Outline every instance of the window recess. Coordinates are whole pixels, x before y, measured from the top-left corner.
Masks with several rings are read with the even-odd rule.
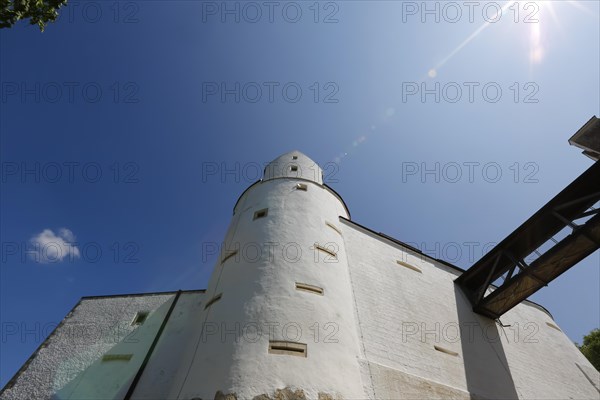
[[[302,343],[293,342],[287,341],[269,341],[269,347],[268,351],[270,354],[289,355],[303,357],[307,357],[307,345]]]
[[[297,290],[304,291],[320,295],[324,295],[324,289],[316,286],[303,283],[296,282],[295,286]]]
[[[413,265],[403,261],[399,260],[395,261],[400,265],[404,267],[419,273],[422,273],[422,270],[419,268]]]

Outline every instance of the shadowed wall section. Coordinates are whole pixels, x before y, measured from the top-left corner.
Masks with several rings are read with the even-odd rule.
[[[471,395],[471,399],[515,399],[519,398],[509,367],[503,347],[506,343],[507,339],[503,331],[499,330],[496,322],[492,320],[473,313],[471,304],[459,287],[455,286],[455,298],[457,309],[458,323],[461,328],[461,343],[467,389]]]

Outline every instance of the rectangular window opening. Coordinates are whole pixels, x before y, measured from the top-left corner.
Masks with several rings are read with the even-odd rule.
[[[435,345],[434,344],[434,349],[440,352],[451,355],[452,356],[458,356],[458,353],[448,349],[446,349],[442,347]]]
[[[308,292],[316,294],[323,295],[324,293],[324,289],[316,286],[303,283],[296,282],[296,289],[299,290]]]
[[[113,361],[128,361],[132,358],[133,354],[104,354],[102,358],[102,362]]]
[[[298,190],[307,191],[307,184],[302,183],[298,183],[296,186],[297,191]]]
[[[223,264],[229,259],[237,255],[238,253],[238,251],[236,249],[228,254],[222,259],[221,264]]]
[[[422,270],[419,268],[408,263],[403,261],[397,260],[397,263],[400,265],[417,272],[422,274]]]
[[[215,295],[212,299],[208,301],[204,308],[205,310],[213,304],[221,299],[222,295],[222,293],[218,293],[220,294]]]
[[[293,156],[292,157],[293,160],[297,160],[298,158],[299,157],[295,155]]]
[[[323,252],[337,259],[337,255],[334,251],[330,250],[325,247],[318,244],[315,244],[315,248],[318,250]]]
[[[131,324],[132,325],[142,325],[146,320],[149,314],[149,312],[147,311],[138,311]]]
[[[293,342],[287,341],[270,341],[268,351],[270,354],[291,355],[303,357],[307,357],[307,345],[302,343]]]
[[[255,220],[261,218],[266,217],[268,213],[268,209],[266,208],[264,209],[259,210],[254,213],[253,220]]]
[[[339,234],[342,235],[342,234],[341,230],[331,223],[330,222],[326,222],[326,225],[335,231]]]
[[[296,165],[291,165],[290,167],[290,171],[293,172],[297,172],[298,170],[298,166]]]

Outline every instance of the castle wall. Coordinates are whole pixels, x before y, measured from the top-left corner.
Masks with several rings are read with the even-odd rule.
[[[372,378],[366,385],[370,398],[501,398],[547,399],[566,398],[598,398],[600,391],[589,381],[600,382],[600,376],[564,333],[559,328],[547,312],[532,303],[524,302],[500,317],[503,327],[491,320],[473,313],[469,302],[453,282],[460,272],[372,233],[351,222],[342,219],[341,224],[346,247],[363,347],[363,376]],[[418,268],[420,272],[398,263],[399,261]]]
[[[462,271],[352,222],[344,203],[336,193],[322,184],[322,170],[302,153],[292,152],[277,158],[265,170],[265,179],[249,187],[239,198],[219,256],[206,291],[83,298],[0,394],[0,399],[123,399],[131,386],[133,399],[225,399],[295,399],[515,399],[599,398],[600,375],[541,306],[525,301],[495,321],[473,313],[469,301],[453,282]],[[143,323],[134,321],[141,311],[149,313]]]
[[[0,395],[3,400],[20,399],[84,399],[121,398],[142,362],[174,296],[173,294],[150,295],[83,298],[46,340],[17,374],[13,380],[7,384]],[[149,311],[148,317],[142,325],[131,325],[138,311]]]
[[[216,392],[233,393],[244,399],[263,394],[272,394],[275,389],[287,387],[301,388],[309,398],[316,398],[320,392],[343,398],[364,398],[358,359],[360,348],[344,244],[337,227],[339,215],[347,216],[343,203],[328,189],[320,185],[302,155],[297,162],[305,174],[293,179],[276,176],[256,184],[243,194],[236,207],[233,219],[225,240],[225,249],[213,273],[206,292],[207,300],[219,298],[206,309],[200,319],[205,328],[201,334],[202,347],[190,346],[195,358],[190,365],[182,365],[181,374],[186,376],[182,391],[177,390],[180,398],[213,398]],[[290,342],[303,350],[295,354],[280,348]],[[299,289],[297,284],[320,289],[322,294]],[[256,213],[266,209],[268,215],[257,218]],[[306,190],[298,188],[298,184],[306,185]],[[327,250],[318,250],[317,244]]]

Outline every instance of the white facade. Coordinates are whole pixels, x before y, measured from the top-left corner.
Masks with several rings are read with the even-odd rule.
[[[322,186],[322,173],[319,167],[304,155],[294,152],[280,157],[267,166],[265,179],[254,185],[243,194],[236,205],[232,222],[227,233],[221,262],[216,266],[206,292],[207,300],[221,294],[221,299],[205,309],[200,322],[207,324],[201,338],[206,340],[204,347],[197,346],[197,353],[190,365],[180,365],[188,380],[172,394],[187,398],[212,398],[217,390],[247,398],[270,393],[276,388],[290,386],[301,388],[311,397],[317,398],[318,392],[335,393],[344,398],[364,397],[359,368],[360,345],[346,253],[341,235],[325,223],[339,226],[339,216],[348,216],[343,203],[333,192]],[[305,354],[287,355],[269,353],[270,341],[294,342],[307,347]],[[297,289],[296,283],[323,289],[323,294]],[[318,336],[327,335],[326,328],[337,331],[335,343]],[[321,246],[334,252],[334,256],[316,247]],[[262,211],[267,213],[262,217],[256,214]]]
[[[300,152],[290,152],[274,160],[265,170],[265,178],[248,188],[238,200],[222,251],[206,291],[84,299],[0,394],[1,399],[199,399],[228,398],[265,400],[269,398],[360,399],[426,399],[437,398],[478,399],[600,399],[600,376],[541,306],[525,301],[500,318],[502,325],[472,312],[469,302],[453,281],[462,271],[449,264],[434,260],[395,240],[387,238],[351,221],[343,200],[322,182],[321,168]],[[61,333],[84,317],[106,329],[123,324],[128,327],[110,336],[114,341],[82,341],[79,351],[68,350],[74,339]],[[145,323],[131,327],[131,320],[142,308],[150,312]],[[65,363],[73,366],[67,374],[58,372]]]

